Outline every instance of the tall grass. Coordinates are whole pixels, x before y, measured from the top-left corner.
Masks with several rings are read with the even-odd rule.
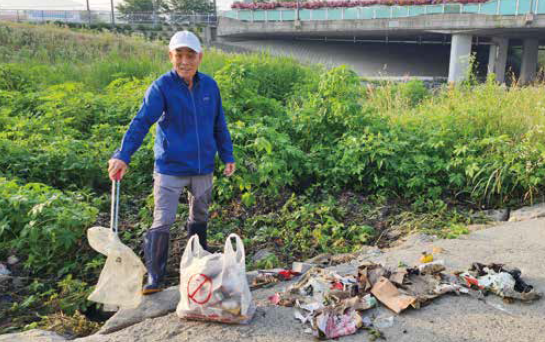
[[[537,143],[545,143],[545,84],[541,83],[530,86],[521,86],[517,84],[507,87],[499,85],[489,78],[486,83],[475,85],[465,85],[453,87],[445,87],[438,91],[425,95],[416,103],[411,102],[411,98],[404,89],[411,86],[389,84],[379,89],[369,92],[368,104],[394,123],[417,130],[432,131],[447,138],[461,140],[480,139],[492,136],[505,135],[518,142],[528,138]]]
[[[72,31],[52,25],[33,26],[28,24],[0,23],[0,63],[22,63],[27,64],[29,69],[44,66],[36,74],[41,76],[35,80],[45,85],[61,84],[67,82],[80,82],[86,84],[93,90],[102,90],[115,79],[122,77],[131,77],[142,78],[149,75],[159,75],[172,68],[168,59],[168,50],[166,44],[162,42],[150,42],[138,37],[132,37],[106,32],[99,34],[82,30]],[[214,49],[205,51],[206,56],[200,69],[206,73],[213,73],[224,65],[229,55]]]

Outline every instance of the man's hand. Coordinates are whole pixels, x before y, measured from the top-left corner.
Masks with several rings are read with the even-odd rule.
[[[119,172],[120,174],[119,180],[121,180],[128,169],[128,165],[123,161],[119,159],[110,159],[108,163],[108,169],[109,177],[112,181],[116,180],[114,178]]]
[[[224,173],[225,176],[229,177],[235,172],[236,168],[235,163],[226,163]]]

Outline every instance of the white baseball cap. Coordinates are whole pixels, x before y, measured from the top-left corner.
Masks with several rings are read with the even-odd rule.
[[[185,30],[183,31],[179,31],[174,34],[171,39],[169,45],[169,50],[172,51],[182,47],[187,47],[193,50],[198,53],[202,51],[200,42],[197,36],[193,33],[189,31]]]

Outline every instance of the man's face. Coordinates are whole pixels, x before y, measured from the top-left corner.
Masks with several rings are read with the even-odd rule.
[[[170,60],[174,68],[178,74],[187,81],[191,80],[196,73],[200,64],[202,60],[202,53],[198,53],[191,49],[186,47],[182,47],[170,52],[169,53]]]

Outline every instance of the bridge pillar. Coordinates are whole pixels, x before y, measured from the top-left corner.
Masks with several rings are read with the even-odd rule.
[[[457,83],[464,80],[467,77],[470,65],[470,61],[472,41],[472,35],[454,34],[452,35],[451,46],[449,68],[448,83]]]
[[[210,42],[216,41],[216,27],[206,26],[203,31],[204,37],[204,42],[206,45],[210,45],[212,43]]]
[[[493,38],[490,46],[490,50],[488,66],[488,73],[495,73],[496,81],[500,83],[504,83],[505,79],[505,73],[508,51],[509,38]]]
[[[527,84],[533,81],[536,75],[537,70],[538,58],[539,41],[535,38],[528,38],[523,40],[522,62],[519,82],[522,84]]]

